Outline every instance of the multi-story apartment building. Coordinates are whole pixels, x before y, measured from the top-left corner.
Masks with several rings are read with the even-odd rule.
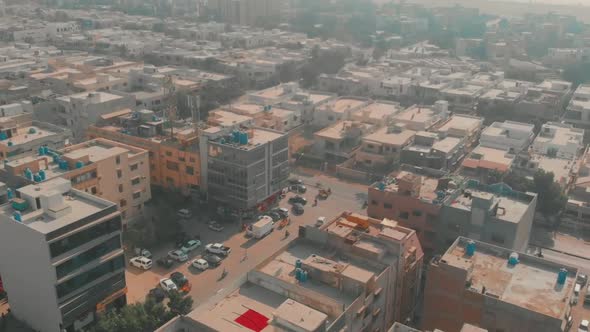
[[[469,115],[453,115],[446,121],[431,130],[438,134],[440,138],[453,137],[464,139],[464,144],[469,147],[476,143],[482,128],[483,122],[483,118]]]
[[[98,314],[112,307],[119,307],[126,304],[125,262],[121,240],[121,219],[116,204],[84,192],[71,188],[71,182],[65,179],[57,178],[50,181],[23,187],[13,192],[4,186],[4,204],[0,208],[0,233],[2,237],[0,244],[0,266],[4,288],[10,295],[9,302],[12,314],[38,331],[47,332],[78,331],[96,320]]]
[[[512,151],[513,154],[518,153],[528,148],[534,137],[534,125],[525,123],[510,121],[503,122],[494,122],[483,130],[479,141],[481,146],[507,151]]]
[[[361,144],[363,136],[368,134],[375,130],[375,126],[370,124],[354,121],[340,121],[314,133],[314,143],[312,149],[314,154],[322,161],[334,163],[340,163],[350,159]]]
[[[88,127],[99,121],[103,115],[118,111],[135,108],[135,101],[132,97],[116,95],[111,93],[101,92],[84,92],[82,93],[60,97],[56,99],[60,107],[58,114],[66,127],[71,128],[73,135],[75,141],[83,141],[87,134]]]
[[[98,123],[88,128],[88,137],[93,138],[104,138],[143,149],[148,150],[149,163],[150,183],[171,190],[175,190],[187,195],[198,192],[201,181],[201,167],[198,140],[194,126],[182,123],[173,125],[172,129],[164,127],[165,121],[155,115],[154,111],[144,110],[133,112],[129,109],[103,115]]]
[[[569,331],[571,326],[568,322],[571,316],[571,301],[574,296],[574,286],[576,282],[577,269],[534,256],[459,236],[442,256],[434,258],[429,265],[426,281],[423,326],[424,331],[438,328],[446,332],[460,332],[464,323],[470,323],[492,331],[519,332],[524,331]]]
[[[35,153],[40,146],[48,146],[52,148],[60,148],[64,146],[71,137],[71,131],[48,123],[33,120],[33,112],[24,109],[31,104],[10,104],[0,106],[0,159],[12,159],[32,152]]]
[[[445,198],[436,227],[436,234],[437,252],[444,251],[459,236],[467,236],[471,238],[501,246],[518,251],[526,250],[528,244],[537,202],[537,193],[525,193],[514,191],[504,184],[483,185],[475,180],[469,180],[462,185],[460,190],[456,190]]]
[[[568,123],[580,128],[590,128],[590,85],[586,84],[581,84],[575,91],[563,117],[563,120]]]
[[[252,320],[258,330],[268,329],[290,332],[331,332],[386,331],[393,323],[413,316],[416,307],[422,270],[423,256],[419,241],[414,231],[400,226],[393,220],[378,220],[352,213],[344,212],[319,228],[312,225],[301,228],[297,239],[262,262],[246,275],[241,285],[224,291],[221,296],[201,305],[184,317],[179,317],[157,332],[177,331],[180,326],[186,331],[211,331],[236,332],[252,326]]]
[[[401,152],[401,162],[407,164],[439,170],[454,170],[460,160],[466,153],[466,137],[455,137],[451,136],[441,137],[437,134],[432,132],[421,131],[415,134],[413,143],[403,148]]]
[[[376,169],[387,169],[399,164],[401,157],[401,151],[408,145],[412,143],[416,132],[411,130],[407,130],[401,126],[389,126],[381,128],[375,132],[362,138],[361,148],[355,152],[355,160],[360,163],[365,167]]]
[[[288,154],[288,136],[284,133],[262,128],[228,128],[212,127],[204,130],[200,141],[201,163],[201,192],[207,194],[210,201],[221,203],[235,209],[246,210],[257,208],[261,208],[273,203],[286,184],[289,175]]]
[[[109,140],[99,138],[58,150],[39,149],[39,155],[16,159],[6,163],[1,175],[6,178],[5,182],[10,185],[17,184],[31,184],[45,181],[58,177],[69,179],[75,189],[96,195],[117,204],[122,217],[126,221],[132,221],[143,214],[144,204],[151,199],[149,160],[147,151],[139,148]]]

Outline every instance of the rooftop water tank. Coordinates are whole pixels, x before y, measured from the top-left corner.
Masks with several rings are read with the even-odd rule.
[[[41,181],[44,181],[46,178],[46,174],[44,170],[40,170],[38,173],[41,179]]]
[[[300,268],[302,267],[302,263],[300,259],[297,259],[296,262],[295,266],[297,267],[295,268]]]
[[[519,256],[518,253],[514,252],[512,253],[511,253],[509,257],[508,262],[510,265],[514,265],[518,264],[519,260]]]
[[[243,145],[249,144],[248,143],[248,134],[245,132],[240,132],[239,135],[239,143]]]
[[[82,161],[77,161],[75,165],[77,169],[82,168],[84,166],[84,162]]]
[[[380,191],[384,191],[385,189],[385,183],[383,182],[379,182],[377,183],[377,187]]]
[[[557,282],[559,285],[564,285],[567,278],[568,273],[567,269],[563,268],[561,268],[558,273],[558,277]]]
[[[5,132],[0,132],[0,141],[2,140],[6,140],[8,138]]]
[[[33,180],[36,182],[40,182],[42,181],[40,176],[38,174],[34,174],[33,176]]]
[[[22,217],[20,212],[16,211],[15,211],[13,215],[13,218],[18,222],[22,222]]]
[[[43,148],[42,146],[38,148],[38,152],[39,156],[43,156],[45,153],[44,146]]]
[[[473,240],[469,240],[467,244],[466,251],[467,256],[472,257],[474,254],[476,249],[476,245],[474,241]]]
[[[7,191],[7,196],[8,200],[11,200],[13,197],[13,192],[11,188],[8,188]]]
[[[30,134],[35,134],[36,133],[36,129],[31,127],[31,129],[30,127],[28,131],[29,133]]]

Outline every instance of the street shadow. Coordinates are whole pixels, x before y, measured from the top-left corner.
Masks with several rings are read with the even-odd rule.
[[[250,238],[249,239],[239,247],[246,249],[247,249],[251,247],[258,242],[258,239],[257,239],[253,237],[248,237]],[[248,238],[245,234],[244,236],[246,238]]]
[[[206,271],[204,271],[196,268],[191,264],[187,269],[187,271],[193,275],[199,275]]]
[[[365,192],[357,192],[359,193],[355,193],[355,195],[354,195],[356,200],[364,203],[368,198],[368,194]]]
[[[239,294],[245,297],[253,300],[258,303],[262,303],[268,306],[273,308],[277,308],[285,301],[285,297],[276,293],[268,291],[261,291],[260,287],[250,283],[246,283],[246,284],[239,288]]]
[[[554,231],[551,229],[543,227],[536,227],[532,233],[532,238],[530,242],[537,246],[548,248],[552,248],[555,246]]]

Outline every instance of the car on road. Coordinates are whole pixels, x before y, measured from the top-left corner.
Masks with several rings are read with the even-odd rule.
[[[186,253],[185,253],[181,250],[173,250],[169,252],[168,253],[168,257],[179,262],[184,262],[188,260],[188,257]]]
[[[315,225],[316,227],[320,227],[325,224],[326,218],[322,216],[321,217],[317,217],[319,218],[317,219]]]
[[[209,264],[208,261],[202,258],[197,259],[193,260],[191,264],[193,267],[202,271],[206,270],[209,268]]]
[[[192,214],[190,210],[186,209],[180,209],[179,211],[178,209],[177,216],[178,216],[183,219],[188,219],[192,217]]]
[[[168,278],[165,278],[160,280],[159,284],[162,289],[168,293],[172,292],[173,291],[178,291],[178,287],[177,286],[172,280]]]
[[[211,243],[206,246],[205,251],[209,253],[225,256],[228,256],[231,252],[231,248],[225,246],[221,243]]]
[[[585,319],[581,321],[579,326],[578,327],[578,332],[587,332],[589,329],[590,322],[587,320]]]
[[[216,255],[212,254],[206,254],[202,256],[202,259],[206,261],[211,267],[216,267],[220,265],[222,261],[222,258]]]
[[[172,259],[168,258],[161,258],[156,261],[157,265],[163,267],[167,269],[172,267],[174,265],[174,261]]]
[[[188,283],[188,279],[185,277],[183,273],[179,272],[174,272],[170,275],[170,279],[176,284],[178,288],[182,288],[183,287]]]
[[[293,214],[298,215],[302,215],[304,212],[304,207],[300,203],[296,203],[292,205],[292,208]]]
[[[301,179],[297,178],[290,178],[289,180],[288,178],[288,183],[292,185],[299,185],[297,184],[302,185],[303,183],[303,181]]]
[[[161,302],[165,299],[166,295],[166,292],[161,288],[154,288],[150,290],[148,294],[148,297],[151,297],[156,303],[160,303]]]
[[[268,212],[268,216],[272,218],[273,222],[276,222],[284,218],[278,213],[273,211],[272,210],[269,214]]]
[[[588,276],[584,274],[579,274],[578,273],[576,282],[582,286],[585,286],[588,280]]]
[[[196,249],[201,246],[201,241],[199,240],[189,240],[182,245],[180,249],[181,250],[186,254]]]
[[[223,225],[215,221],[210,221],[208,224],[208,228],[214,231],[219,232],[223,231],[224,229]]]
[[[288,218],[289,214],[289,210],[285,208],[278,208],[274,210],[273,211],[277,213],[283,218]]]
[[[299,184],[294,184],[296,185],[292,185],[289,187],[289,191],[302,194],[305,193],[306,193],[307,189],[305,185]]]
[[[142,256],[151,259],[152,257],[152,253],[148,250],[144,248],[135,248],[135,252],[136,256]]]
[[[148,258],[142,256],[138,256],[130,259],[130,265],[139,268],[143,270],[149,270],[152,266],[152,260]]]
[[[289,198],[288,202],[291,204],[295,204],[297,203],[302,205],[306,205],[307,204],[307,200],[303,197],[299,195],[297,195],[290,198]]]

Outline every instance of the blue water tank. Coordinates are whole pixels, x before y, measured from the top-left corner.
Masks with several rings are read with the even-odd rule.
[[[306,282],[308,279],[308,272],[303,270],[302,273],[301,278],[301,282]]]
[[[379,182],[377,183],[377,187],[380,191],[384,191],[386,186],[385,187],[385,183],[383,182]]]
[[[59,163],[59,168],[62,170],[68,170],[68,164],[66,160],[61,159],[57,162]]]
[[[472,256],[474,255],[476,249],[476,245],[474,241],[473,240],[469,240],[467,244],[466,251],[467,256],[471,257]]]
[[[2,140],[6,140],[7,138],[7,136],[5,132],[0,132],[0,141]]]
[[[28,134],[35,134],[36,133],[36,129],[32,127],[30,127],[28,132],[30,133]]]
[[[302,275],[303,270],[300,268],[296,268],[295,272],[295,276],[296,280],[301,281]]]
[[[295,268],[300,268],[302,267],[302,263],[300,259],[297,259],[296,262],[295,266],[297,267]]]
[[[78,169],[83,167],[84,166],[84,162],[82,161],[77,161],[75,165],[76,168]]]
[[[8,141],[7,145],[10,147],[13,146],[13,142],[12,141]]]
[[[233,141],[237,143],[238,141],[239,143],[239,133],[240,135],[239,131],[233,131],[232,134]]]
[[[38,173],[41,179],[41,181],[44,181],[46,178],[46,174],[44,170],[40,170]]]
[[[50,151],[50,150],[47,146],[43,146],[44,154],[48,154]]]
[[[41,182],[41,178],[38,174],[34,174],[33,176],[33,180],[36,182]]]
[[[519,262],[519,257],[518,253],[514,252],[512,253],[511,253],[508,260],[508,264],[511,265],[517,265]]]
[[[26,168],[24,173],[26,178],[29,180],[32,180],[33,179],[33,175],[30,169],[28,168]]]
[[[59,163],[59,155],[55,154],[52,156],[52,158],[54,163]]]
[[[563,268],[561,268],[558,273],[558,276],[557,283],[561,285],[564,285],[567,278],[568,273],[567,269]]]
[[[244,145],[247,144],[248,144],[248,134],[245,132],[240,132],[239,135],[240,144]]]
[[[13,193],[12,189],[8,188],[7,191],[7,196],[8,200],[11,200],[13,197]]]
[[[39,156],[43,156],[45,153],[44,146],[43,148],[42,146],[38,148],[38,152]]]
[[[18,222],[22,222],[22,217],[20,212],[16,211],[15,211],[13,215],[13,218]]]

